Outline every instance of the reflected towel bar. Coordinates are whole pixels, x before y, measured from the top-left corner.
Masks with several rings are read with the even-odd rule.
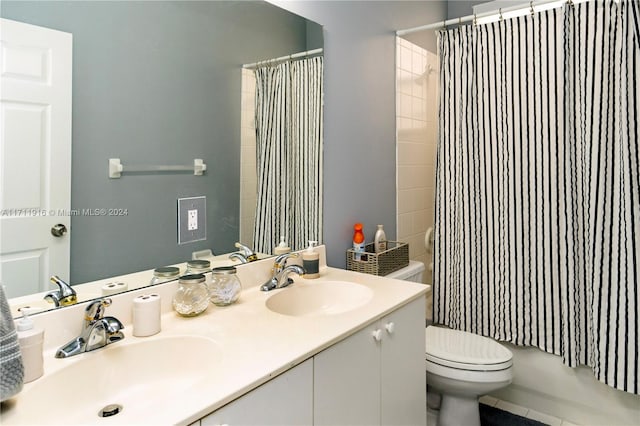
[[[167,171],[171,172],[178,171],[193,171],[194,175],[198,176],[202,176],[206,170],[207,166],[202,159],[194,159],[194,165],[149,165],[127,166],[126,167],[121,162],[119,158],[109,158],[109,178],[114,179],[120,178],[122,173],[127,172],[163,172]]]

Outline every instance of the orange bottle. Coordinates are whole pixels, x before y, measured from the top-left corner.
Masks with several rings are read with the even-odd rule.
[[[361,256],[365,249],[365,238],[363,232],[363,226],[361,223],[357,223],[354,225],[353,248],[355,252],[355,257],[354,255],[355,260],[361,260]]]

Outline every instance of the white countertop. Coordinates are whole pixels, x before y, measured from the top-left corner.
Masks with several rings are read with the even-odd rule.
[[[227,307],[210,306],[204,314],[190,318],[181,317],[170,309],[170,298],[176,287],[175,282],[153,288],[161,295],[163,304],[162,330],[158,335],[147,337],[132,336],[130,301],[145,289],[112,297],[115,303],[107,309],[106,314],[115,316],[125,323],[125,339],[98,351],[104,351],[115,345],[128,345],[150,339],[159,339],[173,336],[196,335],[211,339],[220,348],[209,364],[201,366],[203,375],[212,377],[193,386],[180,401],[166,401],[162,389],[157,389],[157,394],[148,394],[149,406],[129,407],[127,416],[120,415],[102,419],[96,418],[95,424],[116,424],[131,423],[134,410],[141,414],[134,419],[153,424],[188,424],[212,412],[233,400],[407,303],[422,297],[431,288],[427,285],[390,279],[322,266],[320,279],[306,280],[294,275],[294,286],[308,286],[321,285],[324,280],[348,281],[365,285],[373,291],[373,297],[369,303],[350,311],[334,315],[303,317],[286,316],[271,311],[265,305],[266,300],[278,292],[287,292],[288,288],[264,292],[258,289],[268,276],[272,260],[267,259],[238,267],[238,275],[243,285],[243,291],[237,303]],[[54,352],[58,346],[76,335],[82,320],[81,309],[65,309],[66,323],[72,322],[78,325],[65,328],[57,334],[50,330],[45,350],[45,376],[94,354],[91,352],[65,359],[54,359]],[[20,406],[20,393],[7,411],[3,406],[3,424],[14,424],[25,407]],[[54,423],[69,423],[62,419],[47,419],[47,412],[41,412],[37,422],[43,424],[50,420]],[[43,315],[34,317],[37,325],[44,326],[48,320]],[[24,386],[22,394],[29,392],[31,387],[39,385],[37,380]],[[59,403],[73,405],[73,401],[59,401]],[[176,363],[175,368],[180,369],[182,363]],[[189,364],[189,359],[183,359],[184,364]]]

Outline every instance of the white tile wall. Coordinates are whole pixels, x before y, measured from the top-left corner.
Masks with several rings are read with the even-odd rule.
[[[253,226],[255,218],[255,211],[257,187],[256,160],[255,113],[254,115],[255,101],[255,90],[256,84],[255,75],[252,70],[242,69],[241,117],[241,141],[240,204],[240,242],[247,245],[251,246],[253,242]]]
[[[438,68],[436,55],[399,37],[397,43],[397,204],[397,235],[399,240],[408,242],[410,247],[410,258],[424,262],[428,266],[431,261],[432,253],[424,248],[424,236],[428,227],[432,227],[434,221],[435,161],[437,137],[437,118]],[[431,271],[426,271],[425,282],[431,283]]]
[[[397,38],[397,80],[396,84],[397,110],[397,239],[409,243],[410,258],[425,263],[424,283],[432,283],[432,273],[429,269],[433,253],[424,247],[424,237],[426,230],[434,225],[435,195],[435,173],[437,138],[437,125],[438,65],[436,55],[403,39]],[[427,318],[431,318],[430,301],[427,301]]]

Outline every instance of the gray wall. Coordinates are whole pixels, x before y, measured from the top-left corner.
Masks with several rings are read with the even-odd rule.
[[[325,55],[324,196],[324,242],[327,247],[327,259],[330,266],[345,267],[345,251],[351,244],[354,223],[362,221],[366,238],[372,242],[377,224],[384,224],[388,239],[396,238],[396,190],[395,79],[395,31],[441,20],[446,16],[446,2],[422,1],[277,1],[276,4],[323,25]]]
[[[449,0],[447,8],[447,19],[451,19],[468,16],[473,14],[473,6],[475,6],[483,3],[487,3],[487,0]]]
[[[129,215],[121,217],[73,217],[71,235],[71,281],[76,283],[188,260],[192,251],[210,248],[217,252],[231,252],[238,238],[241,65],[322,46],[319,27],[267,3],[246,1],[176,2],[92,2],[12,1],[2,0],[2,17],[73,33],[73,80],[72,209],[117,208],[127,209]],[[207,196],[207,241],[177,246],[177,197]],[[191,164],[194,158],[204,158],[208,168],[204,178],[182,173],[127,176],[114,180],[107,178],[107,158],[120,158],[124,164]],[[306,33],[314,34],[314,41],[307,45]]]

